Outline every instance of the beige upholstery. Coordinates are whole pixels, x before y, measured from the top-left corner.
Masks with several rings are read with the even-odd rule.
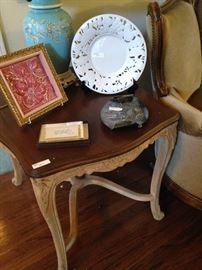
[[[202,88],[199,90],[202,80],[202,60],[200,31],[194,8],[191,2],[183,0],[168,0],[161,6],[157,3],[151,3],[148,8],[147,25],[149,48],[150,48],[151,70],[153,89],[160,100],[165,104],[173,108],[179,112],[181,116],[179,124],[179,129],[176,144],[170,161],[166,170],[166,173],[175,185],[182,191],[188,194],[187,196],[197,200],[197,207],[202,209],[202,98]]]
[[[188,3],[183,1],[179,1],[176,6],[164,15],[163,16],[163,27],[164,31],[163,40],[164,45],[163,50],[164,71],[166,84],[170,89],[170,94],[162,99],[165,104],[169,105],[180,112],[182,119],[180,126],[186,133],[198,136],[202,136],[202,112],[185,102],[189,99],[189,98],[200,86],[202,78],[201,74],[202,70],[201,53],[201,46],[200,33],[196,15],[194,11],[193,6]]]
[[[170,94],[166,96],[161,98],[161,101],[165,104],[173,108],[178,111],[181,115],[180,123],[179,124],[179,128],[188,134],[196,136],[202,136],[202,112],[194,107],[190,105],[186,102]]]
[[[201,83],[201,51],[200,34],[198,25],[195,13],[191,5],[183,1],[179,1],[179,3],[170,11],[163,16],[164,24],[164,37],[163,35],[164,43],[164,68],[166,84],[176,90],[179,95],[186,101],[192,94],[196,89],[198,89]]]
[[[167,169],[167,175],[178,185],[184,190],[188,191],[191,194],[197,197],[202,199],[202,174],[201,170],[202,162],[202,141],[200,137],[195,137],[187,134],[183,132],[179,131],[178,134],[178,138],[174,152],[171,160]]]
[[[176,6],[163,16],[163,24],[164,34],[163,39],[164,47],[163,51],[164,55],[164,66],[165,80],[167,85],[170,89],[170,94],[162,99],[165,104],[169,105],[180,112],[182,119],[180,126],[186,133],[198,136],[202,136],[202,112],[190,105],[186,102],[189,98],[200,86],[202,78],[201,74],[202,70],[201,55],[201,48],[200,33],[196,15],[192,6],[188,3],[183,1],[179,1]]]

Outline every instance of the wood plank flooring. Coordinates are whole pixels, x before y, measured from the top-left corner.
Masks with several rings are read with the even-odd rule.
[[[202,269],[202,212],[184,204],[162,187],[160,201],[166,216],[162,221],[155,221],[152,217],[148,203],[137,202],[99,187],[90,187],[79,191],[79,233],[77,241],[68,255],[69,270],[176,270],[197,270]],[[50,233],[47,226],[40,213],[29,181],[25,181],[21,187],[14,187],[10,180],[13,174],[7,174],[0,177],[0,270],[57,270],[57,263],[55,251]],[[137,161],[106,175],[112,179],[118,179],[117,182],[137,191],[147,191],[151,172],[140,157]],[[57,203],[64,233],[67,237],[68,227],[68,193],[69,187],[66,183],[57,188]]]

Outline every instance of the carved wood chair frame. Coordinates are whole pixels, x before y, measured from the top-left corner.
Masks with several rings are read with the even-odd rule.
[[[157,2],[153,2],[149,4],[148,9],[148,16],[149,14],[151,19],[152,33],[151,52],[149,56],[150,58],[150,63],[151,77],[153,89],[154,93],[153,93],[156,98],[168,95],[170,91],[166,84],[165,79],[163,68],[163,17],[162,15],[175,6],[179,0],[168,0],[160,6]],[[193,5],[196,12],[197,17],[199,22],[199,16],[200,12],[198,7],[200,0],[182,0],[189,3]],[[202,33],[200,28],[200,33],[202,38]]]
[[[153,95],[154,97],[159,98],[169,95],[170,91],[169,87],[166,84],[164,71],[163,64],[163,33],[164,35],[163,29],[163,25],[164,21],[163,15],[173,8],[179,1],[183,1],[193,5],[195,11],[199,26],[201,42],[202,40],[202,14],[201,10],[202,6],[202,0],[168,0],[160,6],[157,2],[151,2],[148,6],[148,14],[150,18],[150,25],[152,33],[151,32],[152,37],[149,43],[150,45],[150,51],[149,55],[150,59],[150,67]],[[165,182],[166,186],[170,190],[179,198],[185,202],[199,209],[202,209],[202,203],[201,199],[189,193],[185,190],[176,184],[167,177]]]

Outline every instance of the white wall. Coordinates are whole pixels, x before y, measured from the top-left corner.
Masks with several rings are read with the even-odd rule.
[[[144,32],[145,30],[145,20],[146,10],[147,4],[151,1],[147,0],[63,0],[63,9],[67,11],[71,15],[73,22],[73,26],[76,31],[81,24],[86,20],[93,16],[104,13],[115,13],[124,16],[132,21]],[[22,29],[23,20],[28,10],[28,2],[24,0],[0,0],[0,21],[6,47],[8,52],[12,52],[19,49],[25,47],[24,39]]]

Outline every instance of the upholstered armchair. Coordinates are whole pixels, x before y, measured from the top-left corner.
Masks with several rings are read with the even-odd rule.
[[[167,185],[180,199],[202,210],[202,89],[201,85],[202,79],[202,65],[201,42],[199,23],[200,16],[202,16],[202,12],[197,5],[201,5],[201,1],[167,0],[161,6],[156,2],[150,3],[148,7],[147,26],[151,73],[153,93],[162,102],[178,111],[181,116],[179,123],[176,145],[166,171],[168,178]],[[196,12],[198,7],[198,13]]]

